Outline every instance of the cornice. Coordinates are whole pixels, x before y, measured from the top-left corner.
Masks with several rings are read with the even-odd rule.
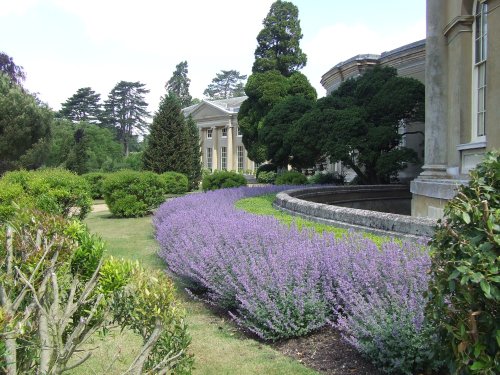
[[[472,25],[474,21],[474,16],[470,15],[462,15],[455,17],[443,30],[443,35],[447,37],[459,26],[465,26],[471,30]]]

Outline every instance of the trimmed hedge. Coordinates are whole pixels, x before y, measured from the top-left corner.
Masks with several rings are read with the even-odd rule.
[[[314,184],[327,184],[344,185],[345,181],[345,176],[340,174],[336,172],[329,172],[327,173],[317,173],[308,179],[309,183]]]
[[[35,171],[15,171],[6,173],[0,180],[0,221],[8,220],[14,211],[14,203],[20,206],[35,208],[49,213],[61,215],[65,217],[76,216],[81,220],[90,212],[91,208],[92,200],[89,186],[86,180],[72,172],[62,169],[44,169]]]
[[[260,174],[263,172],[272,172],[277,173],[277,166],[271,163],[266,163],[268,164],[263,164],[258,167],[256,173],[256,178],[258,179]]]
[[[146,215],[150,213],[164,201],[166,186],[165,179],[156,173],[144,171],[144,172],[125,170],[109,174],[105,180],[103,185],[105,201],[113,215],[119,217],[137,217]]]
[[[189,186],[188,177],[182,173],[174,172],[166,172],[160,175],[164,180],[166,184],[166,194],[183,194],[189,191]]]
[[[258,176],[257,178],[257,182],[261,183],[265,183],[274,184],[275,180],[277,176],[277,173],[272,171],[267,172],[263,171],[261,171]]]
[[[90,172],[92,173],[83,174],[82,176],[88,183],[90,187],[90,191],[93,199],[102,199],[104,195],[103,186],[104,179],[105,179],[107,174],[106,173],[96,172]]]
[[[307,177],[301,173],[296,171],[288,171],[277,175],[275,182],[276,185],[303,185],[308,183]]]
[[[215,171],[213,174],[205,176],[202,183],[202,188],[204,191],[221,189],[222,188],[230,188],[242,186],[246,186],[247,182],[244,176],[235,172],[229,171]]]

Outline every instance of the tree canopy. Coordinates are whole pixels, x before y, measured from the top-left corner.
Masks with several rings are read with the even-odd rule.
[[[376,67],[356,79],[351,79],[345,82],[329,96],[319,100],[315,110],[308,118],[298,122],[298,132],[316,132],[322,151],[332,161],[341,161],[355,171],[361,183],[369,184],[388,183],[401,170],[405,168],[408,162],[416,161],[416,155],[414,151],[400,145],[403,134],[398,130],[406,123],[413,121],[422,121],[424,112],[424,85],[415,79],[399,77],[395,69],[387,67]]]
[[[107,99],[104,104],[105,111],[103,118],[104,122],[108,125],[118,129],[118,139],[122,142],[124,154],[128,155],[130,148],[130,142],[135,134],[144,134],[149,126],[146,120],[150,115],[147,109],[148,104],[144,100],[145,94],[149,93],[144,84],[140,82],[134,82],[120,81],[110,92]]]
[[[182,173],[188,176],[191,187],[196,187],[201,177],[200,145],[199,134],[195,124],[192,120],[186,120],[181,110],[180,101],[176,95],[170,94],[161,99],[159,108],[154,117],[153,120],[147,146],[143,154],[143,168],[158,173],[170,171]]]
[[[225,99],[242,96],[244,95],[244,81],[248,77],[239,73],[241,72],[234,70],[222,70],[221,72],[216,74],[216,77],[212,81],[212,82],[203,93],[206,96],[211,99]]]
[[[179,99],[181,107],[183,108],[191,105],[192,99],[191,95],[189,93],[190,80],[187,75],[188,73],[188,65],[187,61],[183,61],[176,65],[176,68],[172,76],[166,84],[165,87],[168,94],[175,94]]]
[[[100,94],[97,93],[89,87],[85,87],[77,90],[77,92],[69,98],[62,104],[62,108],[59,112],[61,116],[71,120],[71,121],[76,122],[85,121],[93,123],[97,122],[101,114]]]
[[[19,66],[14,63],[13,58],[9,56],[4,52],[0,52],[0,73],[5,74],[9,79],[12,84],[22,85],[22,84],[26,77],[23,67]]]
[[[32,169],[39,167],[43,164],[51,134],[50,126],[53,116],[51,111],[46,105],[42,104],[33,96],[27,93],[20,87],[12,84],[10,78],[0,73],[0,175],[6,171],[22,167]]]
[[[311,100],[316,100],[316,92],[307,79],[301,72],[294,72],[291,76],[287,77],[283,75],[277,70],[272,70],[262,73],[255,73],[250,76],[245,87],[245,92],[249,98],[242,103],[238,115],[238,122],[243,134],[243,142],[248,152],[248,157],[256,162],[264,162],[268,156],[266,145],[263,141],[262,137],[263,133],[259,130],[264,126],[264,117],[281,101],[290,96],[299,96]]]
[[[263,72],[273,70],[278,70],[282,75],[289,76],[294,72],[299,70],[306,65],[307,57],[302,51],[299,44],[302,35],[298,13],[298,9],[293,3],[279,0],[272,4],[269,12],[263,22],[264,27],[259,33],[257,37],[258,45],[255,51],[255,61],[252,70],[253,73]]]

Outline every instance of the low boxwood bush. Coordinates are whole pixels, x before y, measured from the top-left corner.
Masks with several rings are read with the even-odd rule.
[[[265,183],[274,184],[277,174],[278,173],[271,171],[267,172],[261,171],[263,172],[260,172],[257,178],[257,181],[260,183]]]
[[[173,172],[166,172],[161,175],[164,180],[166,184],[166,190],[165,190],[167,194],[182,194],[186,193],[189,189],[189,184],[187,176],[181,173]]]
[[[289,171],[278,174],[275,180],[275,184],[278,185],[302,185],[307,184],[307,177],[301,173],[296,171]]]
[[[329,172],[327,173],[317,173],[309,178],[309,183],[314,184],[327,184],[344,185],[345,181],[345,176],[340,174],[336,172]]]
[[[208,175],[203,178],[202,184],[202,188],[204,191],[220,189],[225,188],[230,188],[242,186],[246,186],[247,182],[244,176],[235,172],[229,171],[216,171],[212,174]]]
[[[13,203],[22,206],[36,208],[43,211],[68,217],[75,216],[82,219],[90,212],[92,201],[90,192],[90,188],[86,180],[72,172],[62,169],[43,169],[34,171],[15,171],[6,173],[0,180],[0,222],[7,219],[13,213]]]
[[[448,202],[444,210],[444,219],[438,224],[438,228],[432,241],[432,268],[433,280],[429,291],[428,318],[438,326],[443,359],[447,361],[451,374],[500,374],[500,273],[500,155],[498,151],[487,154],[486,159],[472,172],[469,186],[461,186],[456,197]]]
[[[82,176],[88,183],[93,200],[94,199],[102,199],[104,195],[103,187],[103,183],[105,178],[107,174],[106,173],[98,172],[89,172],[91,173],[83,174]]]
[[[146,171],[142,172],[125,170],[109,174],[105,180],[103,185],[105,201],[113,215],[119,217],[137,217],[149,214],[163,202],[165,197],[166,182],[161,176],[155,173]]]

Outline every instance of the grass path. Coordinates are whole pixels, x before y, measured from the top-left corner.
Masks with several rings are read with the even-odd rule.
[[[233,323],[211,313],[202,303],[191,300],[183,292],[179,291],[179,296],[186,308],[189,331],[192,337],[191,351],[195,357],[195,369],[193,374],[222,375],[251,375],[255,374],[278,375],[312,375],[317,373],[294,360],[284,356],[270,347],[243,336],[238,332]],[[114,219],[106,209],[90,214],[86,221],[91,232],[99,234],[107,243],[108,255],[141,261],[145,267],[163,269],[164,265],[161,259],[156,255],[157,245],[154,239],[151,217],[128,219]],[[107,375],[118,374],[125,370],[125,365],[132,357],[138,341],[132,333],[126,332],[122,335],[111,335],[103,341],[96,339],[92,344],[98,346],[92,359],[83,367],[71,374],[94,374],[106,373]],[[108,365],[113,361],[112,369],[108,369]]]

